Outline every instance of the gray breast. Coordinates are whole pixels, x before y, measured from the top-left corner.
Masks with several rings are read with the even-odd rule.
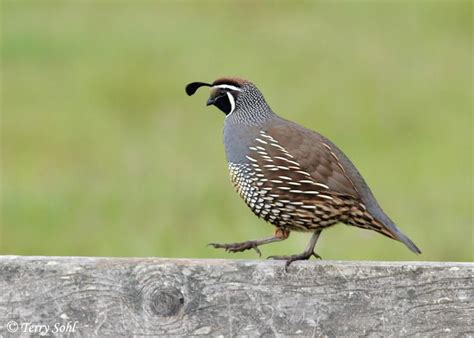
[[[229,163],[237,163],[241,164],[246,163],[250,163],[246,156],[249,154],[249,148],[255,138],[259,132],[259,128],[256,126],[232,123],[226,121],[224,128],[223,135],[224,143],[227,159]]]

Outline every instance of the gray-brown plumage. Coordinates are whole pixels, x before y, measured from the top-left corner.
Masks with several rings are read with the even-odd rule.
[[[186,88],[187,95],[192,95],[200,86],[211,86],[211,96],[206,104],[214,105],[226,114],[224,130],[224,140],[231,178],[236,189],[255,214],[276,226],[275,236],[263,239],[229,244],[211,244],[217,248],[222,248],[232,252],[242,251],[252,248],[259,252],[258,246],[264,244],[286,239],[291,231],[303,231],[314,232],[306,251],[298,255],[273,257],[287,260],[287,266],[295,260],[306,259],[315,254],[314,248],[321,230],[339,222],[376,231],[388,237],[402,242],[415,253],[420,253],[420,249],[404,235],[381,209],[364,180],[349,159],[330,141],[320,134],[277,116],[268,106],[259,90],[251,83],[245,80],[233,78],[221,78],[211,84],[196,82],[189,84]]]

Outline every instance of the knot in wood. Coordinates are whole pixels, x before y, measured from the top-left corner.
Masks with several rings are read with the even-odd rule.
[[[182,293],[177,289],[173,287],[163,289],[154,289],[150,295],[150,301],[149,308],[153,314],[162,317],[169,317],[177,315],[183,306],[184,302],[184,297]]]

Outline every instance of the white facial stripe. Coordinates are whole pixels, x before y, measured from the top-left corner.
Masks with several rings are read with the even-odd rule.
[[[233,95],[228,92],[227,91],[227,95],[229,99],[229,101],[231,105],[231,110],[229,114],[229,115],[234,111],[235,107],[235,101]]]
[[[221,85],[217,85],[212,87],[214,88],[218,88],[229,89],[237,91],[242,91],[241,89],[235,86],[223,84]]]

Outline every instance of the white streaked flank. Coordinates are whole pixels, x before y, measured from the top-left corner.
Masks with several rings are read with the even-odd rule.
[[[284,181],[273,179],[271,179],[270,182],[278,184],[282,184],[283,182]]]
[[[280,149],[280,150],[284,150],[284,148],[278,144],[274,143],[270,143],[270,145]]]
[[[297,170],[296,172],[302,174],[306,176],[310,176],[310,174],[306,172],[301,170]]]
[[[313,182],[313,184],[324,188],[327,189],[329,189],[329,186],[326,185],[321,183]]]
[[[277,156],[273,157],[276,159],[279,159],[295,165],[296,166],[300,167],[298,166],[300,166],[299,163],[296,162],[283,157]]]
[[[326,147],[327,149],[332,150],[330,146],[327,144],[323,142],[322,141],[322,145]]]
[[[302,191],[303,194],[312,194],[317,195],[320,193],[317,191]]]

